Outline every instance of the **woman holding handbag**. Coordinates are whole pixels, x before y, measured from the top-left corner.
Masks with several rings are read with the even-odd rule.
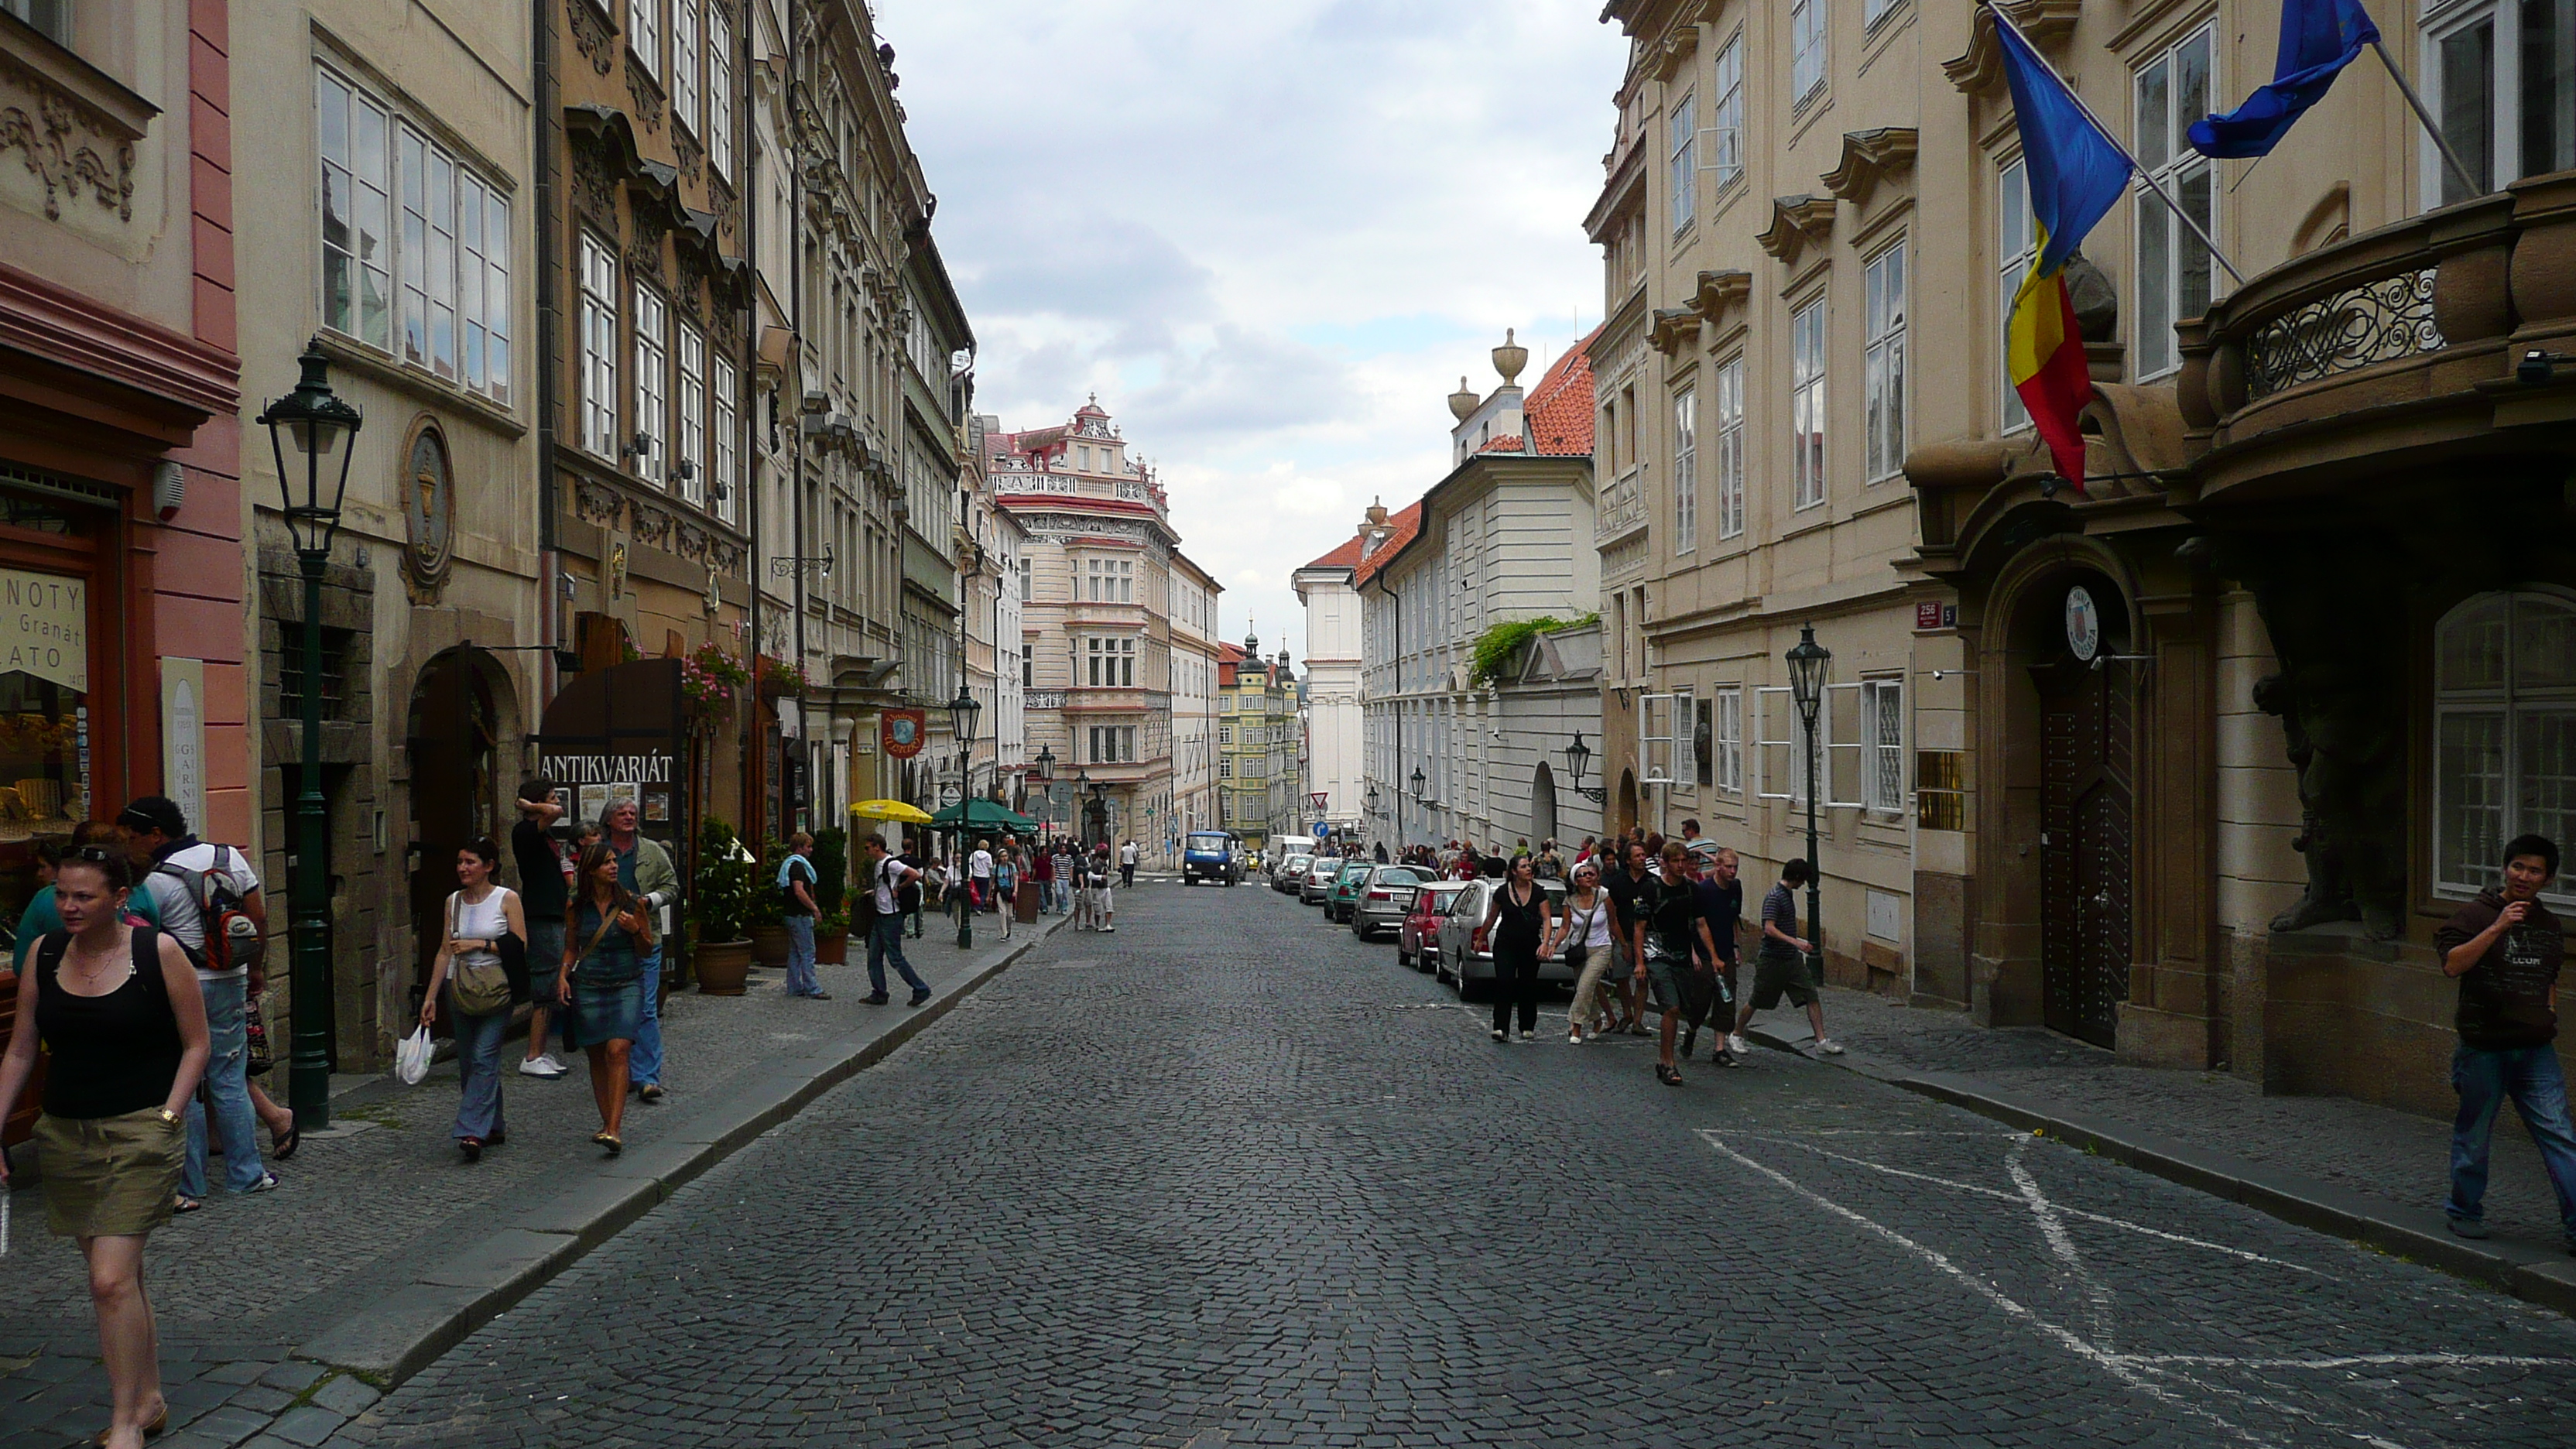
[[[575,1045],[585,1048],[603,1128],[590,1139],[613,1157],[623,1151],[620,1133],[629,1077],[628,1053],[642,1022],[647,981],[641,955],[653,946],[653,914],[640,898],[621,884],[616,853],[602,839],[584,848],[577,867],[578,891],[574,899],[555,989],[558,1000],[571,1004]]]
[[[1578,980],[1568,1018],[1568,1045],[1582,1045],[1587,1028],[1597,1030],[1604,1013],[1597,996],[1613,964],[1611,945],[1611,904],[1607,893],[1600,888],[1598,866],[1588,860],[1574,868],[1573,885],[1566,902],[1564,920],[1555,939],[1542,947],[1542,959],[1560,945],[1569,950],[1569,964],[1578,971]]]
[[[449,897],[444,911],[448,929],[431,971],[420,1014],[423,1028],[435,1023],[444,986],[460,1063],[461,1101],[453,1132],[465,1162],[477,1162],[485,1146],[502,1144],[506,1135],[501,1086],[502,1043],[512,1016],[513,993],[504,953],[515,951],[524,960],[527,926],[518,894],[492,881],[500,850],[487,838],[474,840],[460,850],[456,866],[461,888]]]

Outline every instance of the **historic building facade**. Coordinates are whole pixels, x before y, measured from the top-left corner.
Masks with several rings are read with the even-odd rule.
[[[1219,640],[1217,636],[1217,601],[1221,589],[1214,577],[1184,555],[1174,553],[1171,563],[1171,604],[1169,620],[1172,657],[1173,809],[1159,844],[1168,855],[1177,851],[1180,835],[1219,823],[1218,702]]]
[[[1221,644],[1218,659],[1219,710],[1217,731],[1220,819],[1212,823],[1236,833],[1248,850],[1263,851],[1272,835],[1300,833],[1303,804],[1300,796],[1298,694],[1293,666],[1284,648],[1275,658],[1261,655],[1257,635],[1247,635],[1243,645]]]
[[[1021,617],[1030,681],[1025,703],[1029,756],[1049,751],[1064,807],[1055,816],[1087,838],[1135,839],[1148,849],[1166,839],[1182,798],[1175,756],[1175,676],[1207,658],[1198,642],[1213,630],[1215,582],[1180,555],[1163,488],[1094,399],[1064,424],[1010,433],[989,417],[982,428],[984,466],[995,498],[1028,529],[1028,587]],[[1207,611],[1188,645],[1175,646],[1175,604]]]
[[[1362,777],[1359,802],[1365,835],[1399,847],[1465,839],[1487,848],[1528,834],[1533,799],[1556,796],[1555,775],[1577,728],[1591,728],[1592,710],[1564,719],[1551,712],[1516,711],[1506,719],[1497,687],[1524,658],[1521,644],[1504,644],[1549,618],[1560,626],[1585,621],[1598,607],[1594,527],[1592,354],[1598,338],[1575,344],[1525,393],[1516,381],[1530,358],[1509,341],[1492,354],[1501,385],[1484,395],[1464,387],[1451,397],[1453,471],[1402,513],[1386,518],[1373,508],[1353,569],[1361,611]]]

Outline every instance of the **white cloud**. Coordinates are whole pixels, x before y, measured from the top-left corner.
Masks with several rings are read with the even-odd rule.
[[[1579,225],[1599,186],[1625,43],[1585,5],[1419,0],[1283,0],[1255,7],[1186,0],[879,0],[877,26],[897,50],[911,138],[941,204],[935,232],[979,338],[977,407],[1017,429],[1061,421],[1093,390],[1167,482],[1185,549],[1226,584],[1225,633],[1257,618],[1266,648],[1303,646],[1289,571],[1347,538],[1372,497],[1400,507],[1448,470],[1446,397],[1463,371],[1481,388],[1494,382],[1485,352],[1512,325],[1536,354],[1527,382],[1601,310],[1600,266]]]

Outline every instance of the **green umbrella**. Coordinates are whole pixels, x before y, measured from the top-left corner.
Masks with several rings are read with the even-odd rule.
[[[964,829],[1001,831],[1017,834],[1035,834],[1039,829],[1037,821],[990,800],[978,797],[964,801],[962,823]],[[952,805],[932,815],[930,823],[933,828],[956,829],[961,827],[961,807]]]

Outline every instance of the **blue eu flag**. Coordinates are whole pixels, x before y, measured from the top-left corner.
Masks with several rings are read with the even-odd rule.
[[[2284,0],[2275,77],[2232,113],[2207,117],[2190,125],[2189,138],[2194,150],[2211,157],[2250,157],[2267,155],[2306,111],[2324,97],[2336,76],[2369,45],[2379,41],[2379,32],[2357,0]]]

